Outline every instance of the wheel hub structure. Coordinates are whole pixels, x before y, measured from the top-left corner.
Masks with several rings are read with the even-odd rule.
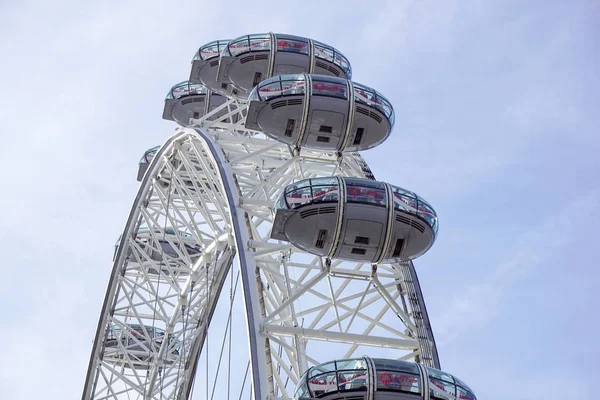
[[[375,179],[360,153],[290,145],[256,129],[256,120],[249,129],[245,124],[253,95],[243,86],[244,96],[236,96],[236,82],[229,80],[217,106],[209,107],[199,100],[199,91],[179,96],[191,120],[179,127],[161,146],[146,153],[139,167],[141,184],[118,244],[91,354],[82,399],[168,399],[213,398],[291,399],[309,369],[331,360],[372,357],[414,362],[430,368],[440,368],[435,342],[411,255],[402,253],[410,241],[410,233],[398,240],[382,221],[381,238],[375,243],[366,240],[361,246],[390,254],[399,242],[395,259],[379,263],[346,257],[334,258],[303,250],[283,238],[271,239],[279,199],[300,181],[334,176],[348,185],[349,178]],[[314,50],[321,43],[288,35],[283,40],[270,33],[271,48],[251,36],[227,51],[227,62],[245,84],[288,73],[311,73],[324,55]],[[396,194],[388,189],[383,200],[367,192],[358,210],[379,207],[381,218],[393,218],[394,205],[405,208],[406,224],[427,223],[418,200],[411,206],[391,199]],[[319,117],[326,136],[337,129],[323,105],[318,116],[312,115],[305,104],[299,120],[283,121],[282,132],[293,124],[294,135],[307,138]],[[350,225],[339,206],[331,239],[345,245]],[[356,135],[353,107],[360,102],[346,90],[348,109],[340,133]],[[337,200],[341,203],[353,201],[341,186]],[[375,380],[362,395],[373,398],[378,386]],[[328,197],[314,194],[302,197],[313,204]],[[218,53],[202,52],[211,56],[202,63],[219,62]],[[308,101],[320,93],[308,90],[299,96]],[[213,71],[211,79],[226,79],[226,71]],[[167,106],[175,110],[177,95],[170,94]],[[329,66],[336,66],[336,50],[332,48]],[[204,83],[206,96],[218,82]],[[306,234],[319,240],[319,232],[307,228]],[[437,398],[427,391],[419,389],[423,399]],[[188,100],[196,101],[201,112],[195,113]],[[250,68],[255,64],[265,68],[262,75]],[[371,217],[365,217],[365,226],[378,222]],[[241,62],[234,57],[251,57],[257,60]],[[244,65],[249,65],[248,79],[243,78]],[[193,392],[194,383],[207,394]],[[442,398],[456,399],[441,389]],[[339,375],[335,390],[342,391]],[[343,71],[351,71],[346,59]],[[324,104],[323,97],[312,104]],[[279,68],[278,59],[288,66]]]

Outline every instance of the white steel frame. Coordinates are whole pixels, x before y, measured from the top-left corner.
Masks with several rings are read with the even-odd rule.
[[[339,154],[293,148],[243,127],[246,105],[232,99],[199,120],[190,120],[190,127],[177,129],[158,151],[145,175],[126,224],[115,259],[94,342],[82,399],[189,399],[200,355],[217,301],[234,257],[238,256],[247,326],[247,344],[250,356],[250,380],[253,399],[291,398],[299,376],[310,366],[333,359],[356,357],[378,351],[386,357],[413,361],[439,368],[436,347],[413,263],[375,265],[326,259],[305,253],[290,244],[269,239],[276,198],[286,186],[300,179],[336,175],[373,178],[364,160],[356,153]],[[159,262],[149,255],[161,250],[135,238],[140,226],[149,227],[154,242],[168,242],[179,254],[175,258],[163,253]],[[134,335],[127,330],[128,323],[162,328],[175,338],[154,345],[150,332]],[[202,247],[201,257],[193,257],[183,245],[191,240],[179,234],[165,236],[168,226],[187,233]],[[113,347],[105,347],[107,335],[115,333],[118,328],[126,338]],[[229,112],[216,120],[211,118],[225,108]],[[226,122],[237,113],[238,123]]]

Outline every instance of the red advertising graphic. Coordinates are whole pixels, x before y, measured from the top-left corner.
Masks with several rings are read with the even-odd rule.
[[[383,373],[381,374],[380,375],[380,379],[383,384],[387,386],[392,382],[392,378],[390,374],[388,373]]]

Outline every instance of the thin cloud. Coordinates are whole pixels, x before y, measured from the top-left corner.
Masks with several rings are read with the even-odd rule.
[[[431,320],[435,322],[435,330],[439,345],[448,346],[458,337],[472,330],[476,330],[501,314],[510,313],[511,302],[509,298],[511,287],[521,280],[533,274],[541,273],[540,268],[567,247],[573,246],[571,242],[580,228],[588,225],[590,220],[596,220],[600,215],[600,191],[595,190],[577,199],[560,210],[556,215],[541,223],[522,236],[518,241],[515,252],[511,252],[511,256],[496,266],[482,281],[471,283],[463,290],[458,289],[459,293],[451,298],[440,315],[434,315]]]

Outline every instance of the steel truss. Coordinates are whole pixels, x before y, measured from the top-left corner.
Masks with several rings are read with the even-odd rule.
[[[291,147],[244,128],[245,104],[231,100],[199,120],[191,120],[189,128],[178,128],[157,153],[143,179],[126,224],[115,259],[98,326],[86,378],[83,399],[188,399],[217,302],[236,255],[240,271],[247,332],[243,346],[249,347],[252,399],[291,398],[299,377],[309,366],[336,358],[348,358],[369,354],[414,361],[440,368],[436,347],[413,263],[375,265],[325,259],[302,252],[290,244],[269,239],[276,198],[286,186],[300,179],[336,175],[373,178],[372,172],[358,153],[332,154]],[[164,329],[169,340],[156,341],[150,329],[143,329],[142,335],[127,328],[133,324]],[[157,244],[162,241],[177,250],[177,258],[164,253]],[[140,227],[147,227],[153,240],[142,240],[135,235]],[[201,256],[192,254],[185,245],[191,241],[202,246]],[[112,347],[107,346],[107,337],[125,337]],[[223,110],[228,112],[215,120],[210,120]],[[166,235],[168,228],[174,228],[175,235]],[[237,114],[238,123],[231,123],[231,117]]]

